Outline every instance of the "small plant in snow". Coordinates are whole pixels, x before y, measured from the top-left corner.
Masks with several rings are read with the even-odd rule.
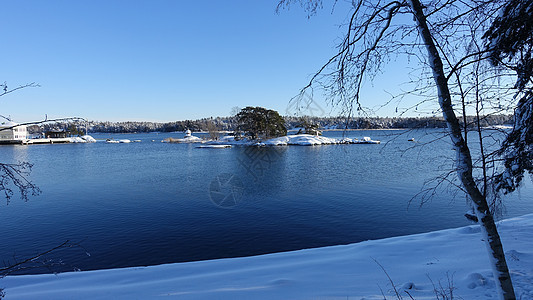
[[[463,299],[461,298],[455,298],[454,294],[454,290],[456,290],[453,280],[453,273],[451,276],[447,271],[446,275],[447,279],[446,286],[443,286],[441,281],[439,279],[438,285],[435,284],[429,276],[428,277],[428,278],[431,282],[433,286],[435,295],[437,300],[444,300]]]

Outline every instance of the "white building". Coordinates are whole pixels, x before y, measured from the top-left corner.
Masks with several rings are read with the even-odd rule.
[[[27,127],[24,125],[20,125],[14,122],[8,121],[10,122],[5,122],[0,124],[0,143],[21,143],[26,140],[28,135],[27,132]]]

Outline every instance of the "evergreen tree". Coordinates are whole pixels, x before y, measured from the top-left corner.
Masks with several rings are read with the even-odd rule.
[[[271,138],[286,135],[287,131],[284,120],[277,111],[267,109],[260,107],[245,107],[236,115],[238,122],[237,131],[240,132],[254,140],[260,138]]]
[[[492,63],[496,66],[503,66],[516,72],[516,84],[518,103],[515,110],[513,131],[507,137],[498,153],[505,159],[505,170],[495,177],[496,189],[505,193],[514,191],[521,183],[525,173],[533,174],[533,83],[532,79],[533,71],[533,60],[531,56],[533,45],[533,0],[509,0],[484,36],[488,43],[486,47],[489,52]]]

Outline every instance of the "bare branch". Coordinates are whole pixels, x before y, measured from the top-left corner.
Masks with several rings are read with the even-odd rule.
[[[12,185],[19,190],[21,197],[26,202],[30,193],[32,196],[36,196],[41,193],[40,189],[28,179],[31,169],[33,165],[27,162],[21,162],[23,163],[13,164],[0,163],[0,191],[3,191],[6,198],[8,205],[10,200],[14,194],[13,190],[10,185]]]
[[[42,257],[50,253],[62,248],[72,247],[69,240],[67,240],[61,244],[50,249],[28,258],[5,267],[0,268],[0,278],[2,278],[17,270],[22,266],[31,262],[33,262]]]
[[[1,88],[0,97],[5,95],[16,91],[24,88],[35,87],[39,87],[41,86],[35,83],[34,82],[18,86],[18,87],[11,89],[8,88],[7,82],[2,83],[4,84],[0,84],[0,90]]]
[[[19,126],[36,125],[50,122],[69,121],[78,120],[87,121],[87,119],[80,117],[66,117],[68,118],[49,119],[45,118],[45,120],[30,122],[22,123],[11,126],[0,128],[0,131],[13,129],[14,128]]]

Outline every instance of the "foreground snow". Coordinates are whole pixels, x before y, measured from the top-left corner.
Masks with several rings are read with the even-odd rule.
[[[355,244],[320,248],[250,257],[133,268],[67,273],[54,275],[12,276],[0,280],[0,286],[5,288],[7,299],[158,299],[163,297],[182,299],[383,299],[382,292],[390,299],[396,299],[390,282],[378,263],[385,269],[404,299],[410,299],[408,292],[414,299],[435,299],[434,287],[448,289],[448,279],[452,282],[454,296],[458,299],[497,299],[484,243],[482,243],[478,225],[421,234],[363,242]],[[500,222],[499,226],[518,299],[533,299],[533,214]]]

